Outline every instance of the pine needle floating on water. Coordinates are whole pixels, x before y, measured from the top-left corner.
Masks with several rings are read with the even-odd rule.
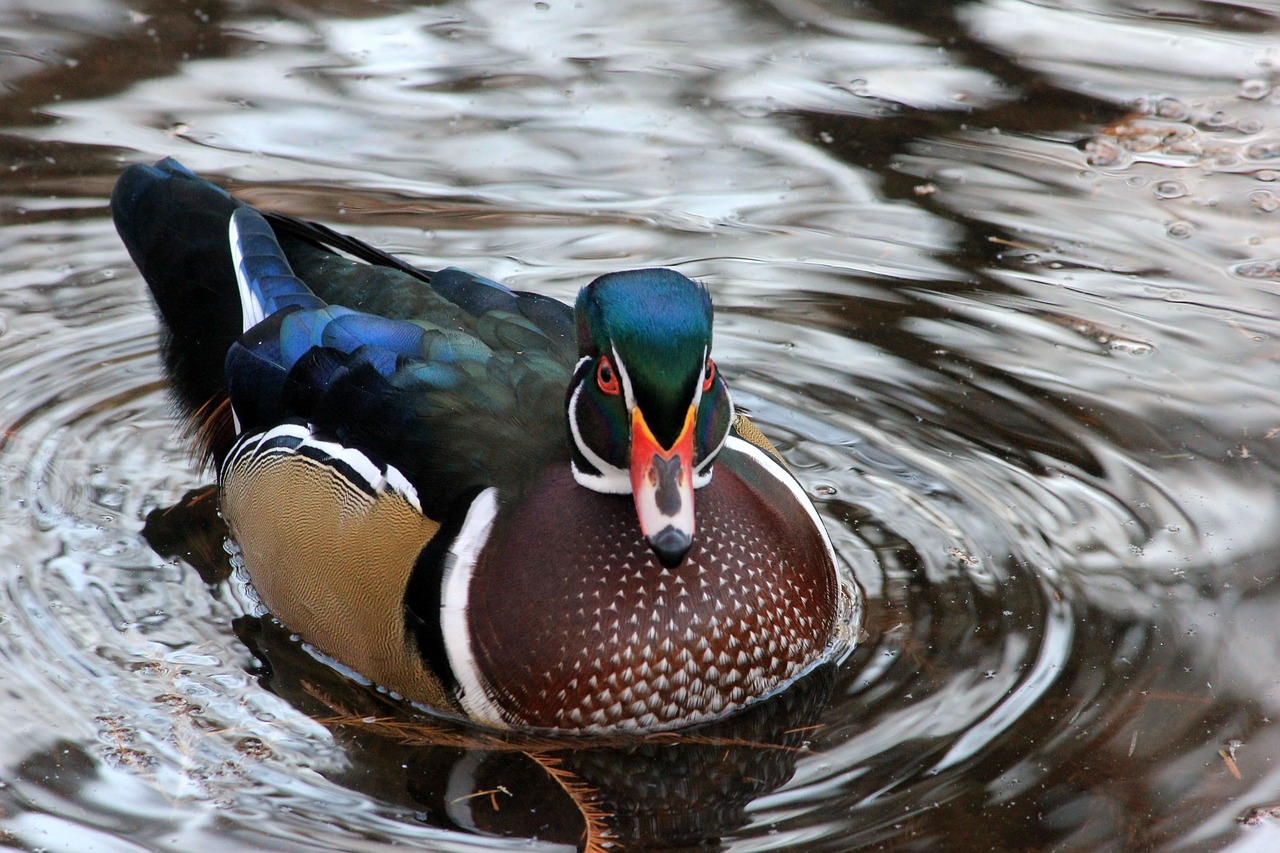
[[[560,787],[575,805],[584,820],[584,835],[581,848],[582,853],[600,853],[621,849],[609,827],[609,822],[613,815],[601,808],[598,791],[585,783],[575,774],[563,767],[562,759],[547,755],[528,754],[530,758],[541,767]]]
[[[1236,761],[1235,754],[1238,747],[1242,745],[1241,741],[1233,739],[1227,743],[1226,747],[1218,751],[1219,756],[1223,759],[1224,763],[1229,771],[1235,779],[1240,780],[1243,778]]]

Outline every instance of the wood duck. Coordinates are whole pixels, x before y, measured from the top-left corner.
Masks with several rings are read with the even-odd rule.
[[[662,730],[720,717],[785,687],[826,657],[837,631],[840,592],[831,544],[810,501],[767,439],[735,407],[711,354],[712,305],[705,287],[670,269],[645,269],[603,274],[580,291],[575,308],[453,268],[427,272],[325,226],[255,209],[168,159],[126,169],[110,200],[116,228],[152,292],[162,320],[162,353],[177,405],[191,428],[199,453],[218,470],[220,508],[249,579],[266,609],[312,646],[396,695],[497,727],[590,732]]]

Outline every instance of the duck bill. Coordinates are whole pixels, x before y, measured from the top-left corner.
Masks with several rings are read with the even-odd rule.
[[[630,477],[633,497],[642,534],[662,564],[671,569],[681,562],[692,545],[694,529],[693,442],[695,410],[691,405],[679,436],[669,448],[663,448],[653,435],[638,406],[633,409],[632,416]]]

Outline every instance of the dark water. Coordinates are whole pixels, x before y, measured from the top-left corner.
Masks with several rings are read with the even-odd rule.
[[[730,850],[1280,850],[1280,588],[1280,22],[1271,6],[1201,2],[681,2],[191,2],[8,2],[0,12],[0,570],[0,839],[7,849],[69,851],[569,849],[605,832],[637,849],[708,842]],[[602,270],[668,264],[709,282],[718,305],[717,363],[818,501],[846,568],[868,593],[863,642],[836,670],[727,727],[687,738],[577,750],[416,724],[310,658],[275,625],[250,618],[231,584],[208,497],[179,501],[211,477],[193,467],[168,417],[148,300],[106,216],[105,199],[123,164],[173,155],[259,204],[322,220],[430,266],[453,264],[566,299]]]

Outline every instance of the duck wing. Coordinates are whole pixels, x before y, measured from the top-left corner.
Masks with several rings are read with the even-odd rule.
[[[153,166],[133,165],[122,176],[112,197],[113,216],[125,244],[150,287],[166,330],[162,347],[178,405],[198,430],[208,456],[220,466],[235,441],[285,423],[305,424],[318,440],[355,449],[378,465],[393,465],[418,487],[428,514],[474,486],[513,484],[530,460],[568,460],[563,401],[576,353],[571,308],[547,297],[514,291],[481,276],[452,268],[428,272],[325,226],[278,214],[263,214],[169,159]]]

